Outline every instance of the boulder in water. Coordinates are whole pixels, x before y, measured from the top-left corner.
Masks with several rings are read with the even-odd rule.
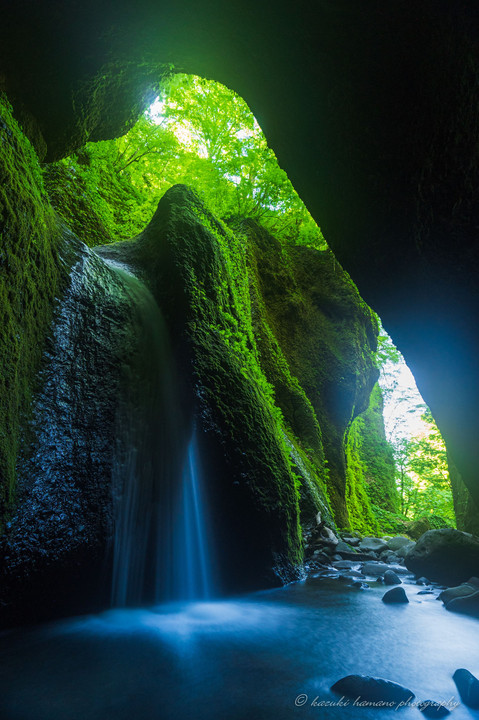
[[[366,575],[378,577],[384,574],[389,569],[387,564],[377,561],[365,562],[362,568],[362,572]]]
[[[479,709],[479,680],[466,669],[462,668],[456,670],[453,676],[454,681],[456,685],[462,701],[468,707],[472,709]]]
[[[425,717],[430,718],[441,718],[445,717],[450,714],[450,712],[443,703],[439,703],[429,700],[427,700],[422,702],[418,705],[418,709],[422,712]]]
[[[359,544],[360,551],[365,552],[378,552],[384,549],[386,549],[389,547],[385,541],[378,538],[370,537],[363,538]]]
[[[439,597],[444,603],[447,610],[466,614],[479,618],[479,578],[473,576],[467,582],[455,587],[442,591]]]
[[[411,541],[410,538],[403,536],[395,536],[387,540],[387,545],[389,549],[395,552],[405,545],[410,545]]]
[[[404,560],[404,559],[409,552],[414,548],[416,544],[412,539],[409,543],[406,543],[401,546],[395,551],[397,556],[402,560]]]
[[[400,703],[405,703],[412,700],[415,696],[410,690],[399,684],[382,678],[360,675],[348,675],[335,683],[331,688],[333,692],[348,697],[359,698],[359,702],[363,701],[373,704],[386,703],[390,703],[390,707],[396,707]]]
[[[430,530],[423,535],[412,550],[406,555],[405,561],[406,567],[417,575],[423,575],[433,581],[448,585],[459,585],[470,577],[478,574],[479,566],[479,537],[450,528],[435,530]]]
[[[395,587],[385,593],[386,594],[382,597],[382,601],[387,604],[399,604],[408,603],[409,601],[405,592],[404,588],[400,587]]]
[[[392,570],[387,570],[384,574],[384,583],[387,585],[398,585],[402,582],[396,573]]]

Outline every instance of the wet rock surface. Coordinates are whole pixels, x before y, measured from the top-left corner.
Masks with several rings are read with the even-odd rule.
[[[386,594],[382,597],[382,601],[387,604],[404,604],[409,602],[405,591],[403,587],[395,587],[385,593]]]
[[[479,710],[479,681],[469,670],[462,668],[456,670],[453,676],[454,681],[456,685],[462,701],[468,707],[475,710]]]
[[[119,449],[118,425],[122,403],[127,401],[129,377],[142,330],[138,320],[138,304],[123,276],[86,247],[72,238],[77,255],[68,287],[56,310],[52,333],[48,341],[31,423],[25,434],[23,454],[19,466],[17,510],[13,516],[0,546],[1,605],[0,624],[10,624],[26,617],[35,619],[103,604],[109,594],[107,553],[113,530],[112,468]]]
[[[457,612],[470,615],[479,619],[479,578],[473,576],[467,582],[455,587],[446,589],[442,591],[439,597],[444,603],[446,609],[453,612]]]
[[[431,580],[448,585],[458,585],[471,577],[479,574],[479,538],[467,533],[449,528],[437,530],[431,530],[422,535],[415,546],[406,554],[405,563],[407,568],[419,576],[423,575]]]
[[[443,704],[435,702],[436,701],[427,700],[422,702],[418,705],[418,709],[422,712],[425,717],[430,718],[441,718],[445,717],[450,714],[450,710],[447,709]]]
[[[331,688],[332,692],[352,698],[359,698],[364,701],[372,703],[391,703],[395,704],[412,700],[415,696],[413,692],[403,686],[385,679],[361,675],[349,675],[337,681]]]
[[[398,575],[392,570],[387,570],[384,574],[384,581],[385,585],[396,585],[401,584],[401,581]]]

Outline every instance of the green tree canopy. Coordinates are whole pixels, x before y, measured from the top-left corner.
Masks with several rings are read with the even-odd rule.
[[[455,519],[445,443],[428,407],[424,403],[406,366],[402,356],[382,327],[378,344],[377,360],[381,375],[379,381],[384,397],[386,433],[393,449],[396,471],[396,480],[400,498],[400,509],[402,514],[410,518],[425,516],[438,515],[451,525],[455,526]]]
[[[153,214],[159,200],[166,190],[174,184],[183,183],[193,188],[215,215],[227,221],[238,216],[256,219],[285,243],[308,244],[323,250],[327,247],[321,232],[278,163],[251,111],[241,98],[223,85],[190,75],[176,74],[163,81],[162,91],[157,100],[126,135],[116,140],[87,144],[77,156],[68,158],[47,171],[47,180],[58,209],[67,215],[72,198],[65,195],[75,193],[73,186],[79,186],[84,196],[91,195],[97,205],[100,198],[99,216],[93,224],[92,234],[103,238],[92,238],[91,244],[130,237],[141,231]],[[71,212],[67,220],[75,220]]]

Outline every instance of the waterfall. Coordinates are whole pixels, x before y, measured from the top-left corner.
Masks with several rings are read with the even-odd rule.
[[[137,605],[145,601],[158,601],[166,595],[168,583],[167,570],[172,514],[171,501],[181,464],[183,429],[167,332],[159,307],[150,292],[142,282],[122,268],[115,267],[131,299],[135,314],[135,335],[130,354],[130,361],[123,371],[124,389],[117,413],[115,459],[113,467],[114,513],[115,528],[113,548],[112,605],[117,606]]]
[[[131,351],[131,360],[123,372],[124,387],[117,415],[115,458],[113,474],[115,528],[113,546],[113,569],[111,601],[116,608],[170,600],[206,599],[211,593],[209,565],[211,561],[204,502],[195,432],[188,445],[188,425],[179,409],[179,395],[166,328],[159,307],[150,292],[140,280],[122,268],[110,263],[120,276],[135,309],[136,336]]]
[[[175,596],[182,600],[205,599],[211,598],[213,594],[212,567],[213,554],[209,537],[209,530],[196,435],[195,431],[187,449],[187,456],[182,475],[181,491],[179,495],[177,515],[178,520],[175,535],[175,574],[176,578]]]

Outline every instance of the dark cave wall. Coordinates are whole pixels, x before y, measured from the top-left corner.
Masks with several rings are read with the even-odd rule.
[[[6,90],[33,142],[49,159],[61,156],[84,141],[120,134],[151,95],[158,76],[169,64],[223,81],[244,96],[257,116],[280,161],[323,230],[338,259],[355,280],[363,297],[378,313],[415,374],[421,392],[431,408],[467,487],[479,503],[477,424],[479,393],[476,365],[479,304],[477,285],[479,207],[476,198],[478,166],[478,8],[472,1],[452,3],[435,0],[357,3],[353,0],[263,4],[260,14],[254,2],[165,4],[161,3],[65,3],[16,2],[5,9],[0,30],[0,87]]]

